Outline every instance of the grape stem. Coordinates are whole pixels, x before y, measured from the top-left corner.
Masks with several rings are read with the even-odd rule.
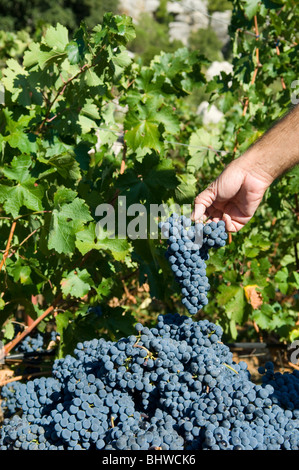
[[[140,345],[139,346],[136,342],[134,345],[134,347],[136,347],[146,350],[150,358],[151,357],[154,356],[152,355],[154,354],[145,347]],[[138,340],[139,342],[139,339]]]
[[[33,329],[47,316],[55,310],[56,305],[60,300],[62,296],[61,292],[56,298],[52,305],[45,310],[37,319],[20,334],[14,339],[4,346],[4,352],[5,356],[7,356],[9,352],[29,334],[30,334]]]
[[[239,373],[232,367],[225,363],[222,364],[225,366],[237,374]]]

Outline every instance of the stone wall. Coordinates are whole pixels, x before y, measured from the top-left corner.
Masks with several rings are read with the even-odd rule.
[[[141,13],[154,13],[158,8],[160,4],[160,0],[119,0],[119,6],[118,8],[121,13],[132,17],[136,21],[138,21],[138,18]]]
[[[229,41],[228,28],[231,17],[231,11],[216,12],[209,16],[207,5],[207,0],[183,0],[177,1],[173,0],[169,0],[167,4],[167,11],[173,15],[174,19],[169,25],[169,34],[170,40],[179,40],[187,46],[190,33],[199,29],[205,29],[209,27],[213,29],[224,46]],[[119,0],[119,6],[120,12],[131,16],[135,22],[138,22],[139,14],[144,13],[154,14],[160,4],[160,0]],[[215,105],[209,105],[208,101],[203,101],[199,106],[196,113],[202,117],[203,126],[207,126],[219,123],[223,117],[223,113],[217,109]],[[228,74],[232,72],[232,65],[226,61],[213,61],[206,73],[207,80],[211,80],[215,75],[221,75],[222,70]]]
[[[223,44],[228,41],[228,26],[231,16],[231,11],[216,12],[211,15],[208,14],[207,4],[207,0],[182,0],[178,1],[172,0],[168,0],[167,7],[168,12],[173,14],[175,20],[169,23],[169,34],[171,40],[180,39],[183,44],[187,45],[190,33],[199,29],[204,29],[210,26],[212,27]],[[136,21],[141,13],[145,13],[153,14],[158,8],[160,4],[160,0],[119,0],[119,8],[120,12],[129,15]]]

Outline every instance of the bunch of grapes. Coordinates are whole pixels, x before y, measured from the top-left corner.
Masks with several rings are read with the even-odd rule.
[[[29,335],[24,338],[19,344],[16,349],[16,351],[20,352],[29,353],[41,351],[44,349],[44,335],[38,332],[36,335]]]
[[[59,339],[59,335],[54,329],[49,332],[44,332],[34,331],[30,334],[26,336],[19,342],[15,348],[15,352],[28,354],[38,352],[42,352],[48,349],[50,343],[56,343]],[[23,327],[18,323],[14,325],[14,339],[18,335],[23,332]]]
[[[204,306],[208,304],[208,292],[210,288],[208,277],[206,275],[206,262],[209,258],[209,249],[223,247],[226,243],[227,235],[224,221],[212,222],[206,224],[198,223],[192,223],[190,218],[173,214],[164,223],[160,223],[161,232],[163,236],[167,238],[168,245],[166,256],[170,264],[176,280],[179,284],[181,288],[182,298],[182,303],[191,315],[195,314]]]

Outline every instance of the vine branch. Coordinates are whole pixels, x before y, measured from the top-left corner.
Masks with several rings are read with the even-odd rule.
[[[50,307],[47,308],[38,318],[19,335],[11,341],[4,346],[4,355],[7,356],[10,351],[18,344],[29,334],[30,334],[33,329],[43,320],[51,313],[55,310],[56,306],[59,302],[61,300],[62,294],[60,293],[56,298]]]
[[[29,380],[34,377],[40,376],[44,376],[46,374],[50,374],[53,372],[50,370],[48,371],[37,372],[29,374],[25,374],[17,376],[4,380],[0,382],[0,387],[2,387],[7,384],[10,383],[17,381],[20,381],[25,379]]]
[[[14,220],[12,224],[9,236],[6,247],[5,252],[1,261],[0,266],[0,271],[1,271],[3,266],[5,263],[7,257],[9,253],[10,248],[12,240],[16,226],[16,220]]]

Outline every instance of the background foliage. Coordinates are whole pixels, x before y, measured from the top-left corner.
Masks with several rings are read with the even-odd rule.
[[[106,13],[101,23],[91,28],[82,22],[75,32],[60,23],[30,33],[26,31],[2,32],[0,38],[5,47],[3,55],[0,124],[1,279],[0,320],[3,340],[7,345],[15,337],[15,321],[23,323],[42,318],[37,327],[42,332],[54,327],[61,337],[58,355],[62,356],[71,351],[77,342],[100,335],[115,339],[132,332],[136,320],[151,324],[159,312],[176,311],[186,314],[180,302],[180,294],[164,257],[165,245],[158,239],[109,239],[104,233],[96,235],[96,207],[102,203],[113,203],[118,214],[117,196],[127,196],[127,204],[192,204],[196,194],[207,186],[223,169],[227,163],[240,154],[290,108],[294,81],[298,76],[298,5],[291,0],[253,2],[245,0],[235,0],[230,30],[234,71],[206,83],[205,72],[211,61],[194,47],[163,51],[151,59],[133,60],[126,50],[135,40],[136,29],[129,17]],[[207,318],[222,325],[227,339],[245,338],[250,339],[273,337],[277,340],[292,341],[299,337],[298,318],[298,195],[299,176],[297,167],[273,184],[252,221],[239,233],[232,236],[229,244],[212,255],[208,269],[211,287],[208,306],[198,314],[198,318]],[[216,125],[204,126],[194,104],[198,92],[215,103],[224,114],[222,122]]]
[[[27,0],[20,0],[12,1],[0,0],[1,18],[1,29],[7,31],[18,31],[24,29],[34,32],[43,24],[56,24],[57,20],[72,32],[80,26],[80,22],[84,20],[88,27],[93,27],[102,21],[103,16],[105,12],[110,11],[117,14],[118,0],[60,0],[53,2],[50,0],[40,1],[42,0],[32,0],[29,7]]]

